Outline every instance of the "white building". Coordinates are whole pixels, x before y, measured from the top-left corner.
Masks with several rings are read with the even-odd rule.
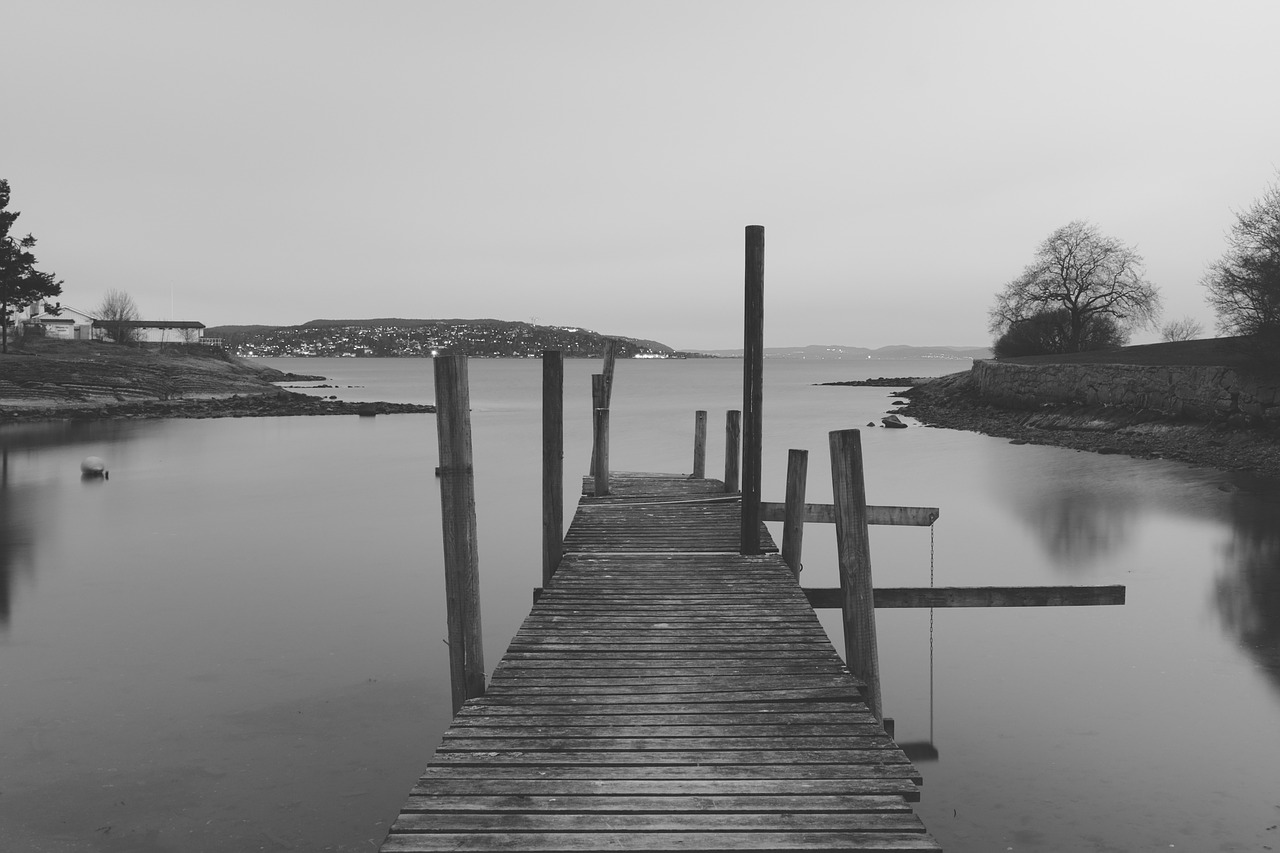
[[[44,302],[38,302],[30,305],[17,321],[20,334],[41,334],[47,337],[69,340],[84,340],[101,339],[102,331],[94,328],[95,318],[69,306]]]
[[[148,320],[126,321],[108,321],[98,320],[94,322],[95,330],[100,333],[112,328],[128,329],[132,330],[135,341],[146,343],[201,343],[205,325],[195,321],[152,321]]]

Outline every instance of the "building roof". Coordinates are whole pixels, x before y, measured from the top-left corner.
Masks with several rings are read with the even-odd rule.
[[[134,329],[201,329],[206,328],[204,324],[196,321],[185,321],[163,320],[153,321],[141,320],[127,321],[103,320],[94,320],[94,326]]]

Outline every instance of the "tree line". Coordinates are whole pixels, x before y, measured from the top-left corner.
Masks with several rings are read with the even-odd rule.
[[[9,210],[11,188],[7,179],[0,179],[0,352],[8,351],[8,331],[15,313],[29,305],[61,295],[64,282],[51,273],[40,270],[33,250],[38,240],[30,234],[20,237],[10,233],[21,212]],[[94,314],[115,342],[132,344],[136,339],[136,330],[129,324],[141,318],[135,301],[125,292],[113,289],[107,292]],[[49,313],[56,315],[62,310],[59,302],[48,306]]]
[[[1146,279],[1142,258],[1136,250],[1085,221],[1074,221],[1054,231],[1037,247],[1033,262],[999,292],[988,316],[997,358],[1096,350],[1125,345],[1135,329],[1156,326],[1162,303],[1156,287]],[[1216,314],[1219,334],[1246,337],[1268,354],[1280,351],[1280,183],[1277,179],[1253,205],[1239,212],[1227,236],[1228,250],[1207,269],[1200,282],[1207,289],[1207,301]],[[1203,330],[1193,318],[1180,318],[1157,327],[1166,342],[1197,338]]]

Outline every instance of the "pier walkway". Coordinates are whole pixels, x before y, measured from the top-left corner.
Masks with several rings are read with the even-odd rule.
[[[468,700],[453,721],[382,846],[382,851],[831,850],[935,851],[941,849],[908,805],[918,799],[919,774],[864,704],[857,682],[838,655],[762,524],[760,556],[739,556],[740,508],[719,481],[650,474],[613,474],[607,498],[584,495],[565,538],[563,560],[496,668],[484,696]]]

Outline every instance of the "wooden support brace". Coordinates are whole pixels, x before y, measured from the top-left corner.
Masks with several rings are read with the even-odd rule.
[[[1127,587],[1120,585],[1098,586],[963,587],[891,588],[874,588],[874,603],[876,608],[1010,607],[1124,605]],[[836,609],[842,606],[841,590],[837,588],[802,588],[813,609]]]
[[[874,525],[916,526],[930,526],[940,518],[940,510],[935,507],[908,507],[867,505],[867,524]],[[836,519],[834,505],[805,503],[804,508],[804,522],[809,523],[835,523]],[[785,521],[785,503],[761,501],[761,521]]]

